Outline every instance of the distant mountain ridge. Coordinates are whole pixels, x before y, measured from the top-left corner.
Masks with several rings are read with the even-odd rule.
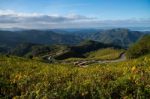
[[[94,32],[88,33],[85,35],[85,33],[84,33],[79,32],[75,33],[75,35],[83,38],[83,39],[87,39],[97,41],[108,44],[112,44],[117,45],[124,47],[128,47],[135,42],[146,33],[144,32],[145,33],[137,31],[132,31],[128,29],[120,28],[115,28],[117,29],[103,30],[102,30],[98,32]]]
[[[131,31],[127,29],[111,29],[113,30],[108,30],[101,33],[101,37],[100,35],[98,39],[95,40],[106,43],[112,43],[116,45],[121,45],[119,46],[127,47],[134,43],[135,42],[142,36],[144,35],[140,32],[136,31]]]
[[[13,47],[19,44],[26,43],[41,44],[48,45],[59,44],[72,45],[76,45],[82,41],[85,40],[91,40],[96,41],[107,44],[111,44],[121,46],[126,48],[128,47],[135,42],[145,34],[150,32],[146,32],[132,31],[128,29],[121,28],[118,28],[114,29],[105,30],[95,29],[81,29],[73,30],[75,29],[67,30],[54,29],[46,30],[26,30],[12,31],[8,31],[0,30],[0,47],[3,52],[5,48]]]
[[[15,45],[19,43],[27,43],[42,44],[50,44],[48,45],[53,44],[70,44],[70,45],[79,43],[82,39],[82,38],[72,35],[69,35],[56,33],[52,31],[48,31],[32,30],[26,30],[22,31],[0,31],[0,44],[4,44],[13,45],[11,46]]]

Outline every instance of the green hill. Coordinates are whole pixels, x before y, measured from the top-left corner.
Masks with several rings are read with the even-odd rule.
[[[76,46],[70,46],[68,51],[65,51],[67,52],[60,54],[62,55],[56,56],[56,59],[63,60],[63,59],[72,58],[85,58],[85,55],[83,54],[90,52],[100,49],[105,48],[111,48],[109,47],[116,48],[120,48],[122,47],[111,44],[106,44],[100,43],[96,41],[88,40],[86,40],[82,42],[78,45]]]
[[[69,47],[65,45],[49,45],[37,44],[27,43],[24,43],[20,44],[14,48],[11,49],[9,53],[10,55],[14,55],[24,57],[31,57],[29,56],[36,57],[42,57],[46,55],[55,55],[61,52],[66,51],[67,51]]]
[[[89,59],[102,60],[111,60],[119,58],[120,56],[124,51],[123,49],[108,48],[102,48],[104,49],[101,49],[87,53],[86,54],[87,58]]]
[[[128,58],[136,58],[144,55],[150,53],[150,35],[146,35],[144,36],[138,41],[134,44],[128,49],[127,54]]]

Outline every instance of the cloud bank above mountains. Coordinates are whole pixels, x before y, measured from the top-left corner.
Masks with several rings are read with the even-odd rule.
[[[85,28],[102,27],[119,27],[136,26],[150,26],[150,18],[148,19],[129,19],[119,20],[121,19],[115,20],[101,20],[100,18],[92,17],[81,15],[76,14],[60,15],[45,14],[35,13],[22,13],[10,10],[0,10],[0,27],[3,28],[11,28],[15,27],[19,28],[36,29],[40,29],[57,28]]]

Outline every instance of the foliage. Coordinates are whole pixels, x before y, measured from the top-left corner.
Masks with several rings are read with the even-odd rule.
[[[48,64],[44,63],[34,60],[25,59],[12,56],[8,57],[0,55],[0,98],[8,98],[21,99],[19,98],[28,99],[88,99],[97,99],[99,98],[106,99],[110,98],[115,99],[121,98],[126,99],[130,98],[133,99],[141,98],[139,99],[148,99],[150,96],[150,55],[145,56],[141,58],[118,63],[98,64],[93,64],[86,68],[82,68],[74,67],[68,64]]]

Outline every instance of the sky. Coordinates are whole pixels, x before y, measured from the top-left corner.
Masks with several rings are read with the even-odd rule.
[[[150,27],[150,0],[0,0],[0,28],[12,28],[16,27],[19,28],[38,28],[42,29],[55,28],[88,28],[109,27]]]

